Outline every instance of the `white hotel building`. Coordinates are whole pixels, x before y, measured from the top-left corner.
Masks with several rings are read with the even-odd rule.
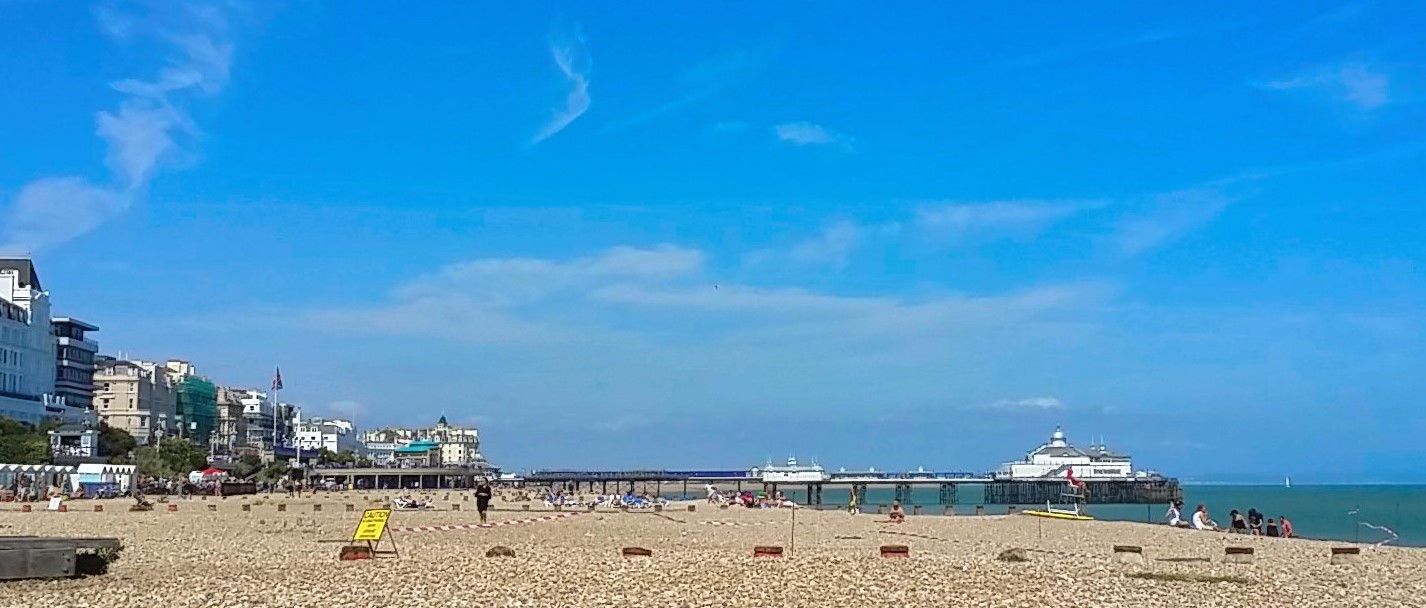
[[[31,424],[50,418],[66,418],[70,415],[62,399],[54,395],[56,364],[56,340],[52,334],[49,294],[43,290],[31,260],[23,258],[0,258],[0,415]]]

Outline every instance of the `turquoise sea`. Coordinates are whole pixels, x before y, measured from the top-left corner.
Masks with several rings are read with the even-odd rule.
[[[1400,537],[1392,545],[1426,547],[1426,485],[1301,485],[1297,486],[1184,484],[1184,516],[1188,517],[1197,504],[1204,503],[1215,520],[1225,526],[1229,520],[1229,511],[1236,509],[1245,513],[1253,507],[1273,519],[1284,515],[1291,521],[1297,536],[1351,542],[1375,543],[1392,538],[1392,534],[1380,528],[1387,528]],[[1087,512],[1099,519],[1159,523],[1165,522],[1166,505],[1089,505]],[[926,515],[944,515],[937,488],[915,488],[911,498],[911,505],[922,505]],[[983,498],[974,486],[961,487],[957,497],[956,514],[971,515]],[[825,488],[822,496],[824,506],[845,505],[849,497],[847,489]],[[894,489],[868,489],[866,505],[889,505],[894,496]],[[1003,514],[1008,510],[1004,505],[984,506],[986,514]],[[789,498],[800,503],[806,503],[805,492],[786,491]],[[1019,509],[1034,507],[1026,504]]]

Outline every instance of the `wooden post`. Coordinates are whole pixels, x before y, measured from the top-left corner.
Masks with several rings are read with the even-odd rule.
[[[1138,546],[1120,545],[1113,546],[1113,558],[1115,563],[1142,566],[1146,564],[1143,554],[1142,547]]]
[[[1360,558],[1360,547],[1332,547],[1330,550],[1330,565],[1346,565],[1358,563]]]
[[[1250,547],[1231,547],[1225,547],[1225,563],[1240,564],[1250,564],[1254,562],[1254,548]]]

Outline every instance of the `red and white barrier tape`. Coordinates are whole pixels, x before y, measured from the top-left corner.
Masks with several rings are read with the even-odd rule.
[[[403,533],[466,530],[492,528],[505,526],[535,523],[573,517],[580,514],[579,512],[566,513],[521,519],[496,521],[482,524],[458,524],[423,526],[405,527],[392,527],[391,530]]]
[[[717,521],[699,521],[698,524],[702,525],[725,526],[749,526],[770,525],[778,522],[739,522]]]

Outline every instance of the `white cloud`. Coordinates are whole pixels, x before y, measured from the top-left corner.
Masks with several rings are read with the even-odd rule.
[[[1095,205],[1097,203],[1050,201],[1000,201],[996,202],[971,204],[959,203],[922,206],[916,213],[916,226],[931,238],[950,241],[1018,233],[1032,234]]]
[[[1134,255],[1167,245],[1214,219],[1233,201],[1221,192],[1210,190],[1185,190],[1155,196],[1142,211],[1128,215],[1120,220],[1112,238],[1113,242],[1126,254]]]
[[[6,223],[0,244],[0,252],[24,255],[49,245],[67,241],[89,231],[101,223],[127,210],[133,200],[127,192],[105,187],[96,186],[81,178],[69,177],[65,178],[43,178],[25,185],[10,203],[6,216]]]
[[[375,307],[315,309],[300,315],[301,323],[336,330],[361,327],[376,334],[462,336],[472,342],[509,344],[558,341],[572,338],[581,333],[581,328],[543,322],[538,315],[549,305],[581,300],[596,286],[613,283],[632,285],[673,281],[699,272],[704,262],[703,252],[666,245],[652,248],[614,247],[597,256],[565,261],[525,258],[482,259],[450,265],[433,274],[410,281],[392,291],[394,303]]]
[[[1283,91],[1304,90],[1316,90],[1326,92],[1338,99],[1349,102],[1363,110],[1373,110],[1390,103],[1390,80],[1386,75],[1376,72],[1363,64],[1345,64],[1319,69],[1313,72],[1288,79],[1263,83],[1258,86],[1266,89]]]
[[[776,125],[773,129],[778,140],[800,146],[813,145],[835,145],[849,147],[854,143],[854,139],[848,136],[808,122],[793,122]]]
[[[228,81],[233,46],[226,42],[227,14],[218,6],[188,5],[173,14],[152,15],[144,20],[106,8],[95,12],[103,31],[118,40],[125,40],[140,33],[153,33],[177,52],[178,61],[161,69],[156,80],[125,79],[112,84],[113,89],[126,95],[116,111],[98,112],[96,132],[108,145],[105,161],[111,175],[111,184],[97,184],[78,177],[45,177],[25,186],[8,206],[4,231],[0,235],[0,250],[35,250],[77,237],[132,206],[162,165],[185,161],[182,140],[195,138],[201,134],[185,112],[185,104],[191,98],[217,94]]]
[[[797,244],[789,251],[788,256],[791,261],[805,264],[828,263],[840,266],[845,265],[850,254],[861,245],[865,237],[865,229],[850,220],[843,220],[826,227],[817,238]]]
[[[588,91],[592,62],[585,48],[585,39],[577,29],[571,39],[564,42],[551,44],[550,51],[557,66],[568,82],[569,88],[564,107],[557,109],[553,116],[532,138],[531,144],[536,144],[560,132],[586,112],[591,104],[591,97]]]
[[[1027,411],[1039,411],[1060,410],[1065,407],[1061,400],[1052,396],[1016,399],[1001,399],[989,405],[992,409]]]

